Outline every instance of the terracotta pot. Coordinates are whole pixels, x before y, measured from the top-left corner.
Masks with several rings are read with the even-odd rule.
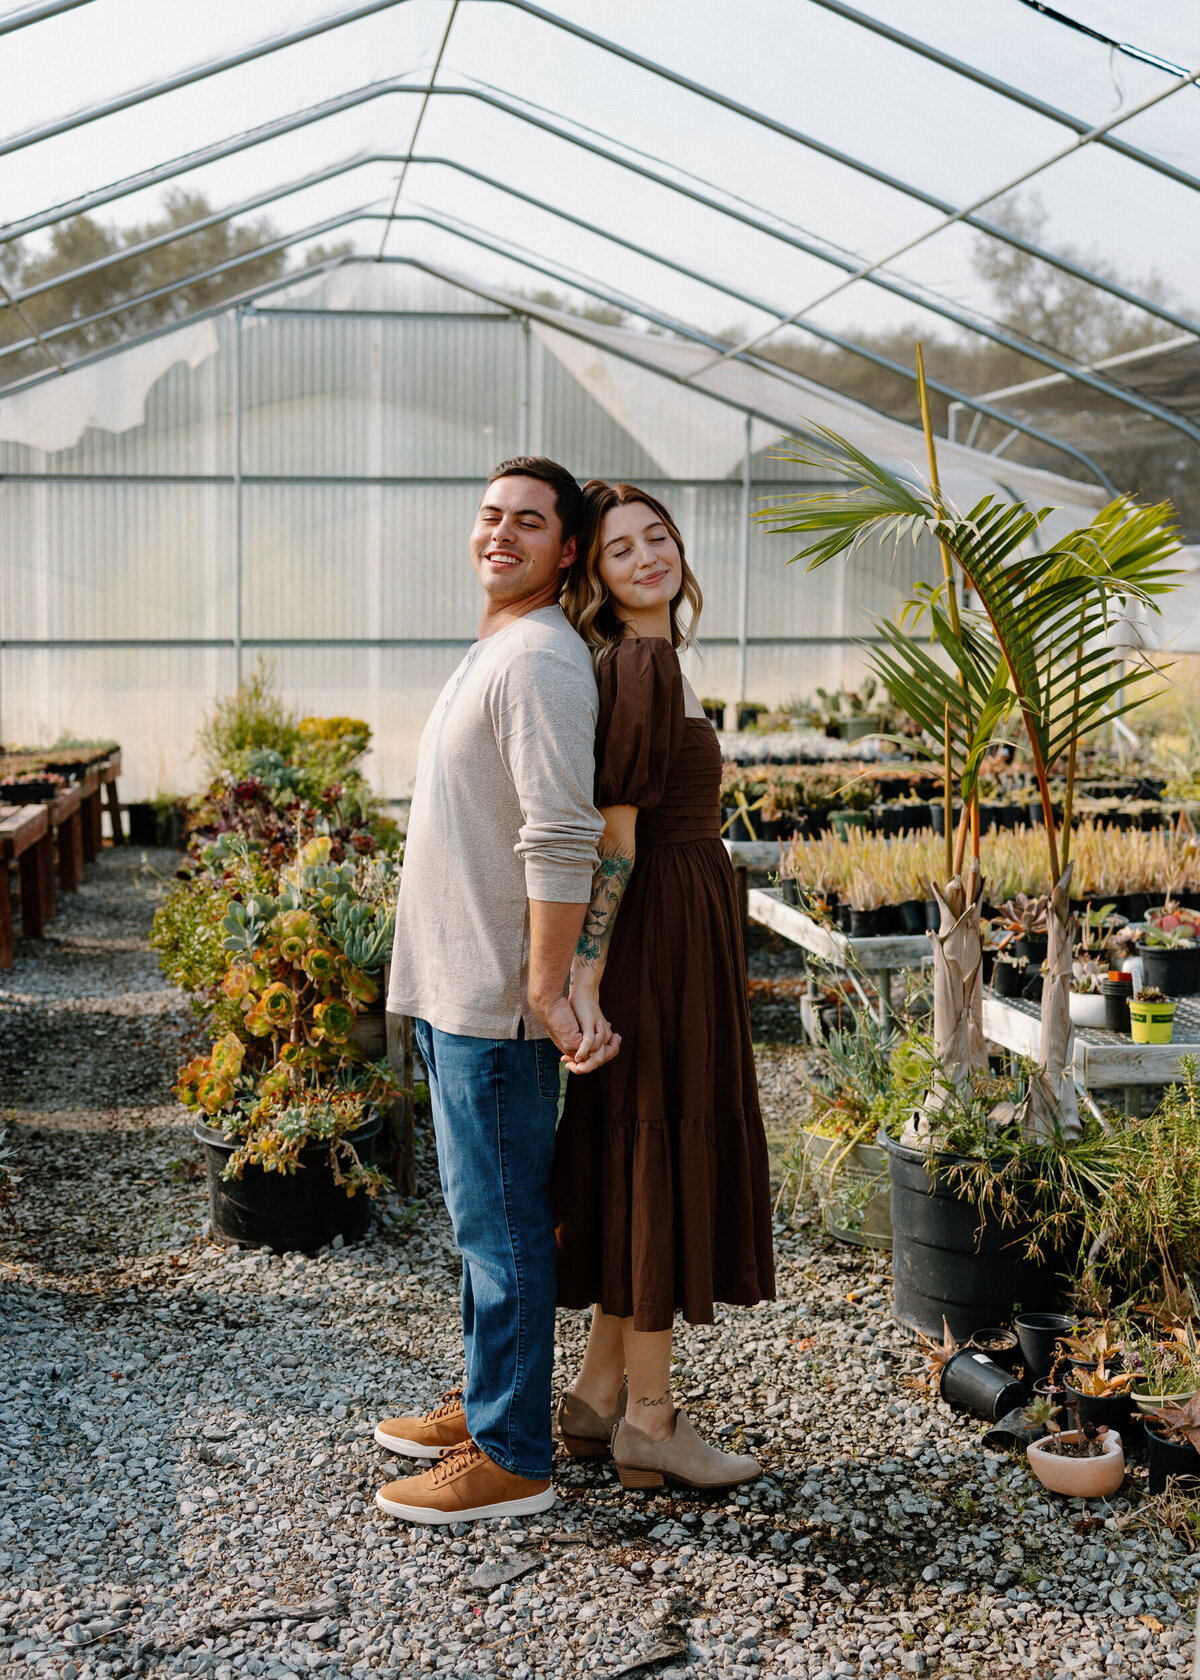
[[[1065,1457],[1048,1451],[1044,1440],[1032,1443],[1026,1450],[1030,1466],[1037,1479],[1051,1491],[1073,1497],[1094,1498],[1112,1495],[1120,1487],[1125,1475],[1124,1453],[1120,1435],[1110,1429],[1101,1440],[1102,1456],[1088,1458]],[[1077,1444],[1082,1438],[1077,1430],[1062,1433],[1063,1444]]]

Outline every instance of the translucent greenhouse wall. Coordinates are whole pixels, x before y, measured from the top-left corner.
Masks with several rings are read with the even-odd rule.
[[[146,389],[143,421],[119,432],[93,426],[65,449],[0,442],[0,735],[6,743],[47,743],[63,733],[118,737],[125,749],[125,797],[194,789],[201,773],[192,748],[206,706],[265,657],[289,702],[306,712],[365,716],[376,734],[368,771],[380,794],[395,798],[409,790],[420,729],[440,687],[476,634],[480,597],[465,547],[482,480],[498,460],[528,450],[561,458],[579,475],[629,479],[655,491],[675,512],[706,597],[700,652],[688,655],[689,674],[702,694],[774,703],[855,678],[863,664],[852,641],[938,563],[932,554],[866,554],[811,575],[789,566],[790,539],[769,535],[744,514],[797,489],[795,471],[773,457],[779,429],[626,363],[606,408],[579,382],[579,342],[442,286],[368,268],[357,282],[355,307],[324,308],[321,290],[211,322],[212,353],[167,367]],[[121,355],[87,370],[93,380],[121,381]],[[747,442],[752,454],[748,497],[743,479]]]

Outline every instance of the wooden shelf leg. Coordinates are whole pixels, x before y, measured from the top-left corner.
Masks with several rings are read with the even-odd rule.
[[[44,923],[42,905],[41,869],[38,846],[33,846],[24,852],[18,860],[22,925],[22,932],[25,938],[38,939],[44,937]]]
[[[59,886],[63,892],[78,892],[82,865],[80,822],[78,813],[73,813],[61,821],[57,830],[57,843],[59,878]]]
[[[125,839],[116,779],[105,784],[112,833],[113,845],[125,844]]]
[[[43,920],[52,920],[56,915],[56,903],[53,830],[48,828],[46,834],[38,841],[33,849],[37,855],[39,887]]]
[[[84,864],[95,863],[100,847],[99,792],[86,796],[81,803],[80,819],[82,834],[82,850]]]
[[[0,969],[11,969],[15,965],[12,910],[9,876],[9,867],[7,861],[0,861]]]

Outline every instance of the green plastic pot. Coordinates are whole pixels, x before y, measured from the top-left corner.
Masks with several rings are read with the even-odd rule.
[[[1132,1042],[1150,1044],[1169,1044],[1172,1040],[1176,1004],[1172,999],[1162,1003],[1141,1001],[1133,998],[1128,1004]]]

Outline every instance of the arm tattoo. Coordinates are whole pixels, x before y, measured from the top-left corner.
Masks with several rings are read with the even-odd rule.
[[[602,964],[606,957],[617,913],[633,867],[633,859],[609,841],[601,841],[599,861],[593,879],[593,890],[576,951],[576,959],[583,964]]]

